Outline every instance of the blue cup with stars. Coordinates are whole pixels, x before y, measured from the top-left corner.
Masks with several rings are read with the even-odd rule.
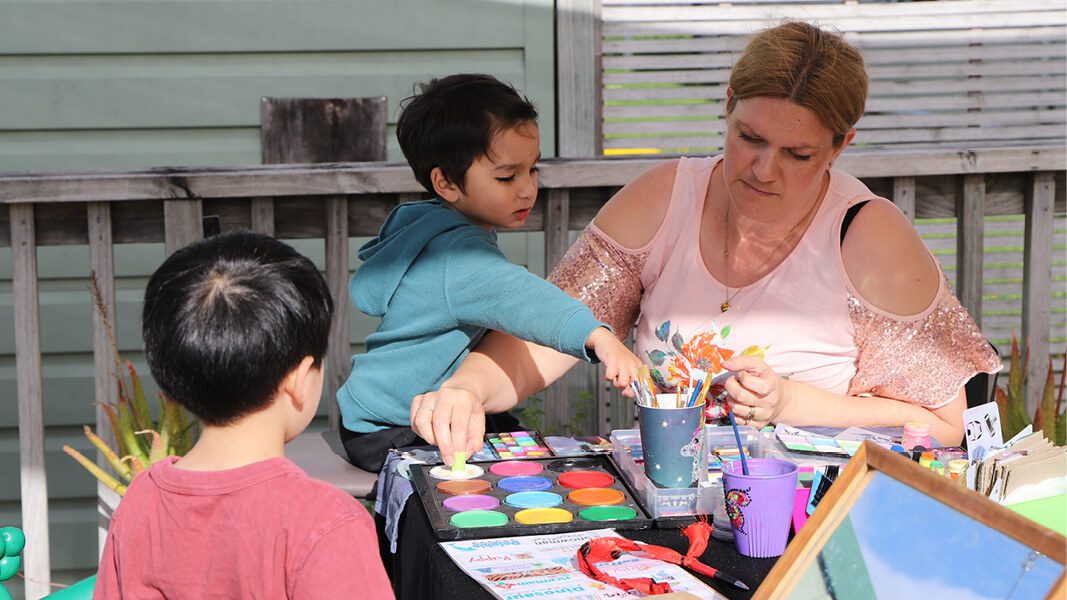
[[[690,488],[695,487],[707,477],[707,456],[704,423],[704,404],[678,408],[675,394],[658,394],[656,406],[636,405],[646,475],[658,488]]]

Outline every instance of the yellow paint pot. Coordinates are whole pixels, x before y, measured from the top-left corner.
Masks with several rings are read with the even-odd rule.
[[[558,508],[534,508],[519,511],[514,516],[515,521],[521,524],[533,525],[540,524],[565,523],[573,520],[573,516],[571,512]]]

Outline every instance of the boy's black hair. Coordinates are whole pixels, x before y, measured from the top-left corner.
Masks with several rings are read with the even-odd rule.
[[[510,85],[484,74],[456,74],[417,85],[418,93],[401,101],[402,111],[397,124],[397,136],[401,149],[417,180],[431,193],[436,194],[430,175],[434,167],[439,167],[447,180],[463,189],[466,171],[475,160],[488,153],[493,136],[498,132],[537,120],[538,114],[533,104]]]
[[[313,356],[318,367],[326,353],[333,303],[328,287],[315,265],[292,247],[269,236],[245,231],[217,235],[194,243],[175,252],[153,273],[146,287],[142,318],[145,353],[153,377],[166,395],[189,410],[208,425],[225,425],[267,407],[285,376],[307,356]]]

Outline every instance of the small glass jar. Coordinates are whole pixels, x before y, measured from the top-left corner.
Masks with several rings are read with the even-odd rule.
[[[927,448],[931,447],[930,425],[919,422],[907,422],[903,428],[903,445],[905,449],[909,451],[916,446],[923,446]]]
[[[969,463],[967,459],[956,459],[949,461],[947,471],[952,480],[953,480],[965,485],[966,477],[966,471],[969,466]]]

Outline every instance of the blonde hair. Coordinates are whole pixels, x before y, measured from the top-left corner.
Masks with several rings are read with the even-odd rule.
[[[787,22],[781,25],[761,31],[752,37],[745,50],[732,69],[729,82],[733,95],[728,102],[726,109],[728,115],[740,100],[757,97],[770,97],[787,99],[812,111],[832,133],[834,146],[838,148],[864,113],[868,80],[861,53],[839,35],[804,22]]]

